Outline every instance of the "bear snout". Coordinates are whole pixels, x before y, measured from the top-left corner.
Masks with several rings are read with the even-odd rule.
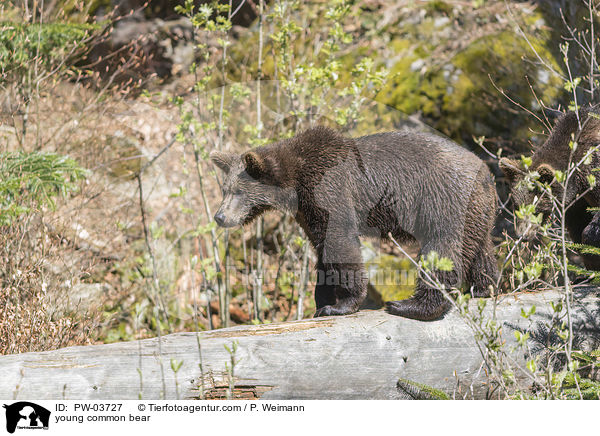
[[[219,211],[214,215],[214,219],[217,224],[222,227],[224,226],[225,222],[225,215],[220,211]]]
[[[213,217],[218,226],[224,228],[230,228],[235,227],[241,224],[240,219],[235,217],[235,215],[226,215],[223,211],[218,211]]]

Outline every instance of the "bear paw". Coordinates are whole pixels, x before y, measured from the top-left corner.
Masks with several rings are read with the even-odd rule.
[[[437,305],[428,305],[413,298],[406,299],[408,300],[394,301],[389,301],[385,303],[387,312],[393,315],[424,321],[431,321],[439,319],[448,311],[449,307],[446,303],[444,303]]]

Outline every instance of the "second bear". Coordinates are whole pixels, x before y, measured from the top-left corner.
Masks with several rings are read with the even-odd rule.
[[[589,176],[599,176],[595,169],[600,168],[600,121],[597,107],[593,108],[582,108],[579,113],[571,112],[561,115],[546,142],[533,153],[528,171],[539,173],[539,182],[549,184],[553,196],[562,203],[564,193],[565,205],[570,206],[566,209],[565,224],[572,241],[600,248],[600,212],[589,209],[600,207],[600,183],[590,188]],[[527,173],[516,160],[501,158],[499,165],[511,185],[511,193],[515,207],[536,202],[536,213],[542,213],[547,220],[554,212],[553,203],[547,192],[543,192],[539,189],[528,185],[525,181]],[[589,254],[582,255],[586,269],[600,271],[600,256]],[[554,178],[557,170],[564,172],[573,171],[565,193],[562,185]],[[568,168],[569,162],[580,165],[574,170]],[[569,146],[574,139],[578,146],[573,149]]]

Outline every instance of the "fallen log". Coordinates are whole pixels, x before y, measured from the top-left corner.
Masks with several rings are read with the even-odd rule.
[[[485,398],[491,395],[485,364],[472,332],[463,319],[454,311],[439,321],[423,322],[396,317],[381,311],[366,310],[349,316],[312,319],[274,324],[235,327],[199,333],[180,333],[152,339],[103,345],[71,347],[52,351],[0,356],[0,398],[11,399],[160,399],[225,398],[230,391],[234,398],[295,399],[393,399],[414,396],[398,386],[399,379],[434,387],[455,398]],[[514,343],[514,326],[528,326],[549,321],[549,302],[558,299],[558,293],[550,292],[502,296],[496,307],[497,320],[504,323],[502,335],[508,346]],[[578,295],[574,311],[577,331],[584,331],[597,339],[600,332],[600,298],[597,290],[589,288]],[[521,315],[521,308],[527,310],[536,304],[537,312],[526,321]],[[518,382],[531,383],[525,373],[516,372]],[[514,357],[518,364],[524,358],[517,353]],[[227,368],[232,368],[232,353],[234,362],[232,379]],[[491,313],[492,304],[487,304],[486,313]]]

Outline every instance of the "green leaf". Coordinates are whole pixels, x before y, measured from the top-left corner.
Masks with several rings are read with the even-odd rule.
[[[589,174],[587,177],[587,180],[590,187],[591,188],[593,189],[596,185],[596,178],[593,174]]]
[[[176,373],[180,370],[184,362],[183,360],[179,361],[175,359],[172,358],[170,361],[171,368],[175,374]]]
[[[579,85],[581,81],[581,77],[577,77],[570,81],[565,82],[564,87],[564,89],[570,92],[571,92]]]

